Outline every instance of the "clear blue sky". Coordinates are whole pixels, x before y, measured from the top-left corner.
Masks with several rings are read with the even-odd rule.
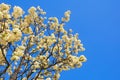
[[[13,6],[16,5],[20,6],[20,7],[24,8],[25,12],[29,7],[33,6],[37,6],[39,5],[47,12],[47,16],[55,16],[59,17],[63,16],[63,13],[68,9],[72,11],[71,19],[69,23],[68,22],[66,28],[72,28],[74,32],[77,32],[81,35],[79,36],[83,43],[86,49],[87,50],[83,53],[80,54],[85,54],[88,59],[88,61],[87,62],[83,64],[82,68],[63,72],[62,71],[60,80],[120,80],[120,35],[120,0],[0,0],[0,3],[5,2],[3,3],[7,3]]]

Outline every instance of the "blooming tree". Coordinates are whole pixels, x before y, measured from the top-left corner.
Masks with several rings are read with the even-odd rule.
[[[13,11],[10,11],[11,6],[7,4],[2,3],[1,5],[0,3],[0,79],[15,80],[58,80],[60,76],[60,72],[64,70],[69,70],[74,68],[78,68],[82,66],[82,62],[83,62],[87,61],[84,55],[78,55],[79,52],[84,51],[83,44],[81,44],[81,40],[78,38],[78,34],[72,34],[72,30],[71,29],[67,30],[64,29],[65,23],[69,21],[71,12],[69,10],[64,13],[64,17],[62,17],[61,21],[58,21],[58,18],[54,17],[51,17],[47,19],[45,16],[46,12],[38,6],[39,7],[33,7],[29,8],[28,13],[24,14],[25,13],[22,8],[18,6],[14,6]]]

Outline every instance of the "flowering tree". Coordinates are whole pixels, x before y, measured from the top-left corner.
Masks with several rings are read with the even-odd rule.
[[[82,66],[82,62],[83,62],[87,61],[84,55],[78,56],[79,51],[84,51],[83,44],[81,44],[81,42],[78,38],[78,34],[72,34],[72,30],[70,29],[67,31],[64,29],[65,23],[69,21],[71,12],[69,10],[64,13],[64,18],[63,16],[61,20],[60,23],[56,17],[51,17],[47,19],[45,16],[46,12],[45,12],[39,7],[32,7],[28,10],[28,14],[27,15],[23,15],[25,12],[20,7],[16,6],[14,7],[12,13],[10,10],[10,5],[2,3],[1,5],[0,3],[0,79],[15,80],[58,80],[60,76],[60,72],[64,70],[69,70],[73,68],[78,68]]]

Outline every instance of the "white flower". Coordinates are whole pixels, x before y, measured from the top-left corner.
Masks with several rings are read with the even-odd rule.
[[[11,58],[11,60],[19,60],[20,58],[20,57],[13,55]]]
[[[3,3],[1,4],[0,5],[0,10],[3,11],[8,11],[10,9],[10,5],[8,5],[4,3]]]
[[[25,34],[32,34],[33,32],[31,27],[27,27],[29,28],[24,28],[23,31]]]
[[[28,11],[30,14],[34,14],[36,10],[36,8],[35,7],[31,7]]]
[[[52,20],[56,22],[54,23],[58,23],[58,18],[56,17],[50,17],[49,20]]]
[[[64,16],[62,19],[63,22],[67,22],[71,19],[70,18],[71,11],[69,10],[65,12],[64,14],[65,18]]]
[[[20,46],[16,49],[21,50],[25,50],[25,46],[21,45],[23,46]]]
[[[13,34],[15,37],[15,41],[19,40],[20,38],[21,40],[22,34],[22,33],[20,29],[16,28],[13,29]]]
[[[79,58],[79,61],[84,62],[88,61],[87,60],[87,58],[83,55],[82,54]]]
[[[25,11],[21,10],[23,9],[17,6],[16,7],[15,5],[14,10],[12,14],[14,18],[17,18],[22,16],[24,12]]]
[[[64,13],[65,17],[70,17],[71,12],[72,11],[68,10]]]

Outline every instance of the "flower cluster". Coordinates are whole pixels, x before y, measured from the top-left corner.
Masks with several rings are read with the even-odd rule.
[[[71,11],[69,10],[65,12],[64,14],[65,18],[64,16],[62,19],[63,22],[67,22],[71,19],[70,18]]]
[[[24,54],[25,47],[24,46],[20,46],[18,47],[17,47],[15,51],[14,51],[12,55],[11,60],[19,60],[21,56],[22,57]]]
[[[71,11],[67,10],[64,14],[64,16],[61,21],[56,17],[52,17],[46,18],[45,16],[46,12],[41,8],[39,6],[37,7],[32,7],[28,10],[28,14],[23,11],[23,9],[18,6],[13,7],[13,12],[10,13],[10,10],[11,6],[7,4],[2,3],[1,5],[0,3],[0,64],[2,67],[0,73],[0,77],[2,77],[6,79],[5,75],[9,76],[9,79],[12,80],[22,79],[23,80],[58,80],[60,76],[60,72],[64,70],[68,70],[81,67],[83,62],[87,60],[85,56],[83,55],[78,56],[78,53],[85,50],[81,41],[79,38],[78,33],[74,34],[72,33],[72,29],[67,30],[64,28],[66,23],[70,20],[70,17]],[[45,21],[48,20],[48,22]]]
[[[24,12],[23,12],[22,8],[21,8],[17,6],[16,7],[15,5],[14,10],[12,14],[12,16],[16,19],[22,16]]]

